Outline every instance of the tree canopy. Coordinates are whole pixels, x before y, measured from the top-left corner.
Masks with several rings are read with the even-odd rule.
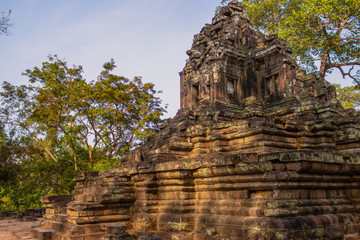
[[[338,99],[341,103],[344,108],[353,108],[359,110],[360,108],[360,87],[359,87],[356,85],[343,87],[343,89],[340,84],[335,84],[335,86],[337,90],[337,97]]]
[[[87,82],[82,76],[82,66],[68,67],[66,63],[55,56],[50,56],[48,62],[43,62],[41,68],[37,67],[25,71],[24,75],[29,77],[31,85],[14,86],[7,82],[3,83],[3,111],[11,122],[16,124],[33,136],[52,160],[57,161],[54,153],[58,144],[64,144],[70,148],[74,157],[75,170],[79,163],[85,161],[78,158],[79,154],[85,151],[87,155],[85,160],[93,165],[97,162],[104,160],[108,162],[115,158],[121,157],[140,140],[153,133],[157,126],[161,122],[160,118],[164,112],[159,98],[154,96],[156,92],[152,83],[143,84],[140,77],[136,77],[131,81],[125,78],[111,73],[116,67],[113,60],[104,64],[104,69],[95,81]]]
[[[157,131],[158,125],[162,122],[161,117],[165,111],[161,106],[161,100],[155,96],[156,92],[152,83],[143,83],[140,77],[135,77],[131,80],[112,73],[116,68],[115,62],[111,60],[103,65],[103,69],[95,81],[88,81],[82,77],[83,70],[81,66],[68,66],[66,62],[55,55],[48,58],[41,66],[26,70],[23,74],[29,78],[29,85],[15,86],[7,82],[3,82],[3,90],[0,94],[0,118],[2,125],[0,125],[0,168],[3,182],[0,182],[0,209],[25,209],[29,207],[39,206],[39,196],[49,194],[60,194],[69,193],[73,187],[72,180],[80,170],[104,170],[116,166],[130,149],[141,143],[143,139]]]

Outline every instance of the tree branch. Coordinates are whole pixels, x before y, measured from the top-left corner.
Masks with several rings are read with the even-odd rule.
[[[10,23],[10,18],[11,10],[9,10],[7,15],[5,12],[1,12],[0,23],[0,35],[6,35],[6,36],[10,34],[9,29],[13,27],[13,24]]]
[[[355,65],[360,65],[360,63],[356,63],[358,64],[352,65],[352,66],[349,70],[348,72],[345,72],[343,68],[339,65],[337,66],[333,66],[338,69],[341,73],[344,79],[347,75],[348,76],[360,87],[360,80],[357,75],[352,75],[351,72],[354,68]],[[342,66],[346,66],[348,65],[344,65]]]

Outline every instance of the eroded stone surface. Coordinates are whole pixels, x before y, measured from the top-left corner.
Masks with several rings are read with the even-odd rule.
[[[117,168],[102,172],[85,172],[75,179],[77,183],[72,195],[63,201],[58,197],[43,198],[47,208],[47,219],[41,226],[51,232],[52,239],[143,239],[199,240],[238,239],[350,239],[359,233],[360,165],[360,117],[353,111],[345,111],[336,100],[334,88],[316,74],[306,74],[298,68],[291,58],[286,43],[275,36],[263,36],[254,30],[240,4],[233,1],[196,35],[192,49],[188,51],[189,59],[181,74],[181,108],[175,117],[166,122],[159,133],[147,139],[143,145],[129,154]]]

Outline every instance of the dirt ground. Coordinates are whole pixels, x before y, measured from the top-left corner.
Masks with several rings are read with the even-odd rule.
[[[16,220],[0,220],[0,240],[16,240],[20,239],[33,240],[31,236],[30,231],[32,226],[38,226],[40,223],[42,219],[37,220],[39,221],[24,222],[20,222]]]

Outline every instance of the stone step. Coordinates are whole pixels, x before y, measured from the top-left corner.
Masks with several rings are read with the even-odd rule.
[[[44,206],[46,209],[46,214],[61,214],[63,210],[64,206],[66,208],[67,203],[56,203],[52,204],[44,204]]]
[[[69,223],[65,225],[63,232],[64,235],[69,235],[88,234],[96,234],[101,233],[105,234],[106,226],[104,226],[101,224],[92,224],[78,225],[74,225],[70,223]]]
[[[109,215],[105,216],[98,216],[82,218],[75,217],[73,218],[70,217],[69,220],[73,223],[78,224],[76,225],[88,224],[97,223],[116,222],[120,222],[127,221],[131,218],[130,217],[129,215]]]
[[[67,212],[67,207],[63,207],[61,210],[61,214],[66,214]]]
[[[127,192],[117,193],[110,193],[110,192],[98,194],[87,194],[77,195],[74,202],[94,203],[107,203],[105,204],[112,203],[117,203],[121,201],[132,201],[135,199],[135,195],[133,191],[125,191]]]
[[[360,239],[360,235],[356,233],[357,234],[350,234],[344,235],[344,238],[342,239],[347,240],[356,240]]]
[[[135,192],[131,190],[118,191],[114,190],[112,190],[112,191],[104,189],[100,189],[98,188],[96,193],[85,193],[77,195],[75,197],[74,201],[79,202],[100,202],[104,199],[108,200],[109,196],[116,197],[121,197],[121,195],[125,196],[130,196]]]
[[[105,233],[91,234],[83,234],[74,236],[70,235],[62,235],[61,233],[57,233],[54,238],[53,240],[97,240],[101,239],[101,238],[104,234]]]
[[[42,228],[40,227],[34,227],[36,228],[31,228],[30,232],[31,236],[32,237],[36,238],[37,236],[38,229]]]
[[[54,220],[59,222],[63,222],[65,223],[67,221],[68,215],[66,214],[55,214],[54,219]]]
[[[71,202],[68,207],[67,214],[67,215],[71,216],[72,212],[87,211],[94,211],[123,209],[130,209],[131,205],[132,207],[132,202],[130,201],[124,201],[120,203],[114,203],[104,204],[89,202]]]
[[[32,228],[31,231],[31,235],[39,240],[53,240],[52,235],[53,235],[57,232],[53,229],[43,228]]]
[[[48,222],[48,227],[45,228],[47,228],[56,230],[58,232],[62,232],[64,228],[64,224],[63,222],[51,221],[52,222]]]
[[[145,235],[141,236],[137,239],[140,240],[161,240],[163,239],[159,236],[150,236]]]
[[[97,203],[89,202],[73,201],[68,204],[68,208],[67,212],[70,211],[77,211],[88,210],[92,210],[103,209],[105,206],[101,204]]]
[[[119,235],[123,235],[127,234],[126,231],[126,226],[123,224],[111,224],[113,225],[108,225],[106,228],[106,232],[109,234]]]
[[[68,211],[68,217],[71,218],[76,218],[80,216],[83,217],[92,217],[114,215],[129,215],[129,208],[125,208],[123,207],[121,208],[106,208],[93,210],[89,210],[73,211],[72,210]]]
[[[116,222],[102,223],[100,224],[102,229],[103,229],[107,232],[105,233],[109,233],[113,234],[112,233],[110,229],[115,229],[113,228],[117,229],[118,227],[123,225],[124,226],[128,226],[129,224],[129,222],[128,221],[125,221],[121,222]],[[120,228],[122,228],[121,226]],[[126,229],[127,231],[127,228]]]
[[[252,208],[244,207],[224,207],[220,206],[212,207],[207,207],[199,206],[198,209],[194,210],[194,207],[162,207],[159,208],[159,213],[172,214],[184,214],[197,212],[195,213],[199,214],[209,214],[230,215],[232,214],[238,216],[250,216],[261,217],[265,216],[270,217],[282,217],[305,216],[311,215],[332,214],[341,214],[352,213],[356,211],[356,206],[348,205],[335,205],[331,206],[310,206],[290,208],[262,208],[250,207]]]
[[[122,185],[116,186],[115,185],[111,186],[105,186],[102,184],[96,185],[82,189],[82,193],[84,194],[95,193],[107,193],[120,192],[124,192],[133,191],[133,187],[128,183],[123,183]]]
[[[135,240],[139,239],[137,237],[126,234],[127,235],[117,235],[109,234],[105,234],[99,239],[102,240]],[[159,239],[155,239],[153,240],[158,240]],[[148,240],[147,238],[146,240]],[[154,239],[150,239],[152,240]],[[161,240],[160,238],[159,240]]]

